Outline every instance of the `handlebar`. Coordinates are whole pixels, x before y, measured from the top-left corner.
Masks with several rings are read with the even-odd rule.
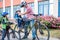
[[[13,22],[9,22],[6,24],[10,25],[15,24]]]
[[[42,14],[29,14],[35,16],[40,16]]]

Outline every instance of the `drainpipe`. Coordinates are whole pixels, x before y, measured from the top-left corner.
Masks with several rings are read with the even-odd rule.
[[[34,13],[37,14],[38,14],[38,0],[34,0],[34,9],[35,9]]]
[[[11,0],[11,18],[13,18],[13,0]]]
[[[3,0],[3,12],[5,12],[5,0]]]

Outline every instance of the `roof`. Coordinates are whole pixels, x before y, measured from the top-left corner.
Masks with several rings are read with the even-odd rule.
[[[11,0],[5,0],[5,7],[7,7],[11,5]],[[21,2],[21,0],[13,0],[13,5],[19,5]],[[34,0],[24,0],[28,3],[34,2]],[[0,8],[2,8],[3,4],[4,3],[0,2]],[[40,1],[42,0],[37,0]]]

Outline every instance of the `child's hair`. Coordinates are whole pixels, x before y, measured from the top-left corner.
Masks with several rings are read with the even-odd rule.
[[[22,11],[18,10],[14,13],[17,14],[15,13],[20,12]],[[21,18],[21,15],[18,16]]]
[[[22,12],[19,10],[17,10],[16,13],[18,12]]]

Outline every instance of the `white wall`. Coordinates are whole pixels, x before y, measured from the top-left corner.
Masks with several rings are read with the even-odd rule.
[[[3,12],[5,12],[5,0],[3,0]]]
[[[37,14],[38,14],[38,0],[34,0],[34,11],[35,9],[34,13]]]
[[[58,0],[49,0],[51,1],[49,2],[54,4],[50,4],[50,8],[49,15],[53,15],[54,17],[58,17]]]
[[[11,18],[14,18],[13,11],[13,0],[11,0]]]
[[[54,4],[54,10],[53,8],[54,12],[54,16],[57,17],[58,17],[58,0],[53,0],[55,1]]]

